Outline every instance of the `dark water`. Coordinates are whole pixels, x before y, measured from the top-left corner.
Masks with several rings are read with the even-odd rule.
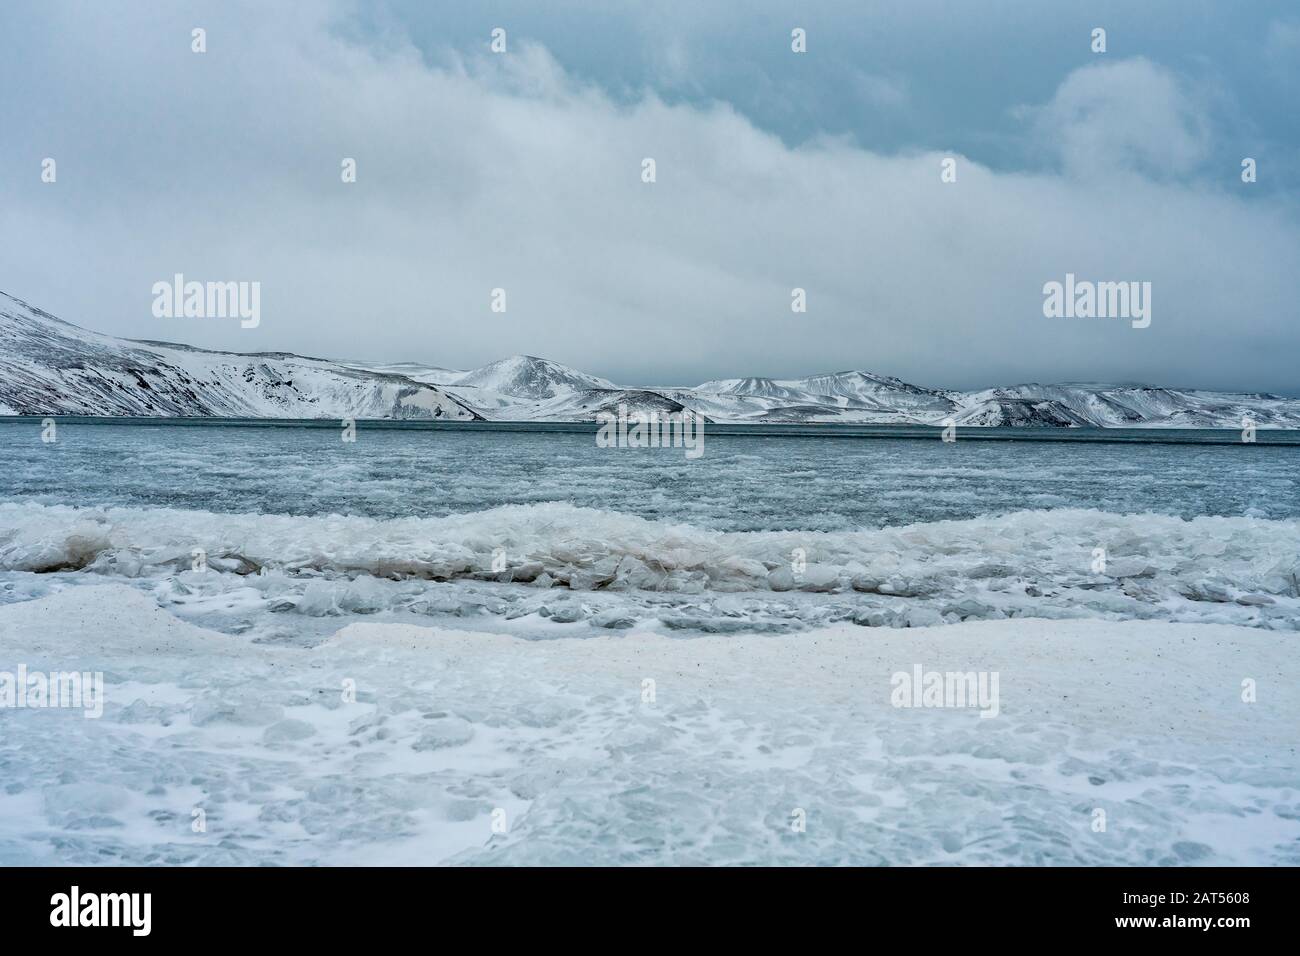
[[[971,517],[1028,509],[1082,507],[1114,512],[1294,518],[1300,516],[1300,432],[1259,432],[1259,444],[1242,444],[1236,432],[1040,429],[964,429],[956,443],[940,442],[937,428],[706,427],[704,456],[690,461],[681,449],[602,449],[595,446],[592,427],[541,425],[412,427],[362,423],[355,443],[344,443],[338,426],[219,422],[117,423],[60,420],[56,442],[44,443],[38,420],[9,420],[0,425],[0,501],[180,508],[212,511],[307,515],[334,513],[379,517],[438,516],[513,504],[558,501],[723,530],[846,530]]]

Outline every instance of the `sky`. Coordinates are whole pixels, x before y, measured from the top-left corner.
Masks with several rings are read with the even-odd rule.
[[[1035,381],[1108,381],[1300,394],[1300,7],[1293,2],[997,0],[886,0],[614,4],[601,0],[151,3],[6,0],[0,7],[0,289],[76,324],[111,334],[218,348],[469,368],[515,353],[540,355],[625,384],[685,384],[736,376],[792,377],[853,367],[952,389]],[[261,324],[250,329],[229,318],[155,318],[152,287],[179,272],[188,280],[260,282]],[[1151,283],[1151,323],[1044,316],[1044,285],[1070,273],[1085,281]],[[1256,160],[1257,182],[1242,182],[1244,157]],[[490,50],[493,29],[505,29],[506,52]],[[192,52],[194,28],[206,30],[206,53]],[[356,182],[342,182],[343,159],[356,160]],[[791,50],[793,29],[806,31],[806,53]],[[807,311],[791,311],[793,289],[804,289]],[[1106,52],[1092,51],[1094,28],[1106,30]],[[942,181],[943,160],[955,159],[956,182]],[[505,289],[505,312],[492,311],[493,289]],[[55,159],[56,181],[42,181],[44,159]],[[654,158],[655,182],[643,182],[644,159]]]

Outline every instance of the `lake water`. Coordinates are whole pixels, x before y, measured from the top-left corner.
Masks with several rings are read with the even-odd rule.
[[[800,530],[837,531],[985,516],[1026,509],[1093,508],[1110,512],[1291,518],[1300,516],[1300,445],[1243,444],[1224,432],[1153,433],[1105,430],[984,429],[981,440],[823,438],[823,426],[781,426],[779,435],[724,434],[707,428],[704,456],[688,461],[681,449],[599,449],[588,431],[576,433],[545,425],[493,429],[372,427],[363,423],[356,443],[342,442],[340,428],[218,424],[62,424],[54,444],[41,443],[39,422],[0,425],[0,500],[85,505],[111,505],[299,515],[339,514],[377,517],[438,516],[552,501],[729,531]],[[1260,433],[1261,441],[1300,440],[1300,432]]]
[[[1300,628],[1300,449],[1296,433],[1262,433],[1258,444],[1242,444],[1231,432],[965,430],[955,443],[941,442],[936,429],[706,428],[705,454],[691,461],[681,449],[601,449],[583,426],[419,427],[361,424],[355,443],[343,442],[339,427],[248,423],[60,423],[55,443],[42,442],[39,420],[0,424],[0,601],[105,578],[133,581],[181,615],[264,640],[309,640],[351,615],[484,617],[485,626],[567,632],[643,625],[688,633],[795,629],[835,620],[895,626],[1024,615],[1219,621],[1282,629]],[[205,573],[192,571],[196,551]]]

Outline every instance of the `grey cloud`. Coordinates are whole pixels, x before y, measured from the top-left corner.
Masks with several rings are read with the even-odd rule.
[[[968,387],[1025,379],[1149,380],[1169,384],[1296,391],[1300,234],[1287,211],[1243,201],[1234,170],[1192,181],[1147,172],[1160,155],[1142,134],[1146,125],[1164,132],[1184,170],[1197,161],[1196,116],[1177,82],[1151,63],[1070,74],[1043,107],[1044,123],[1105,169],[1112,132],[1132,160],[1093,177],[996,171],[960,154],[958,183],[940,183],[941,151],[868,151],[839,136],[790,145],[725,104],[668,102],[647,91],[629,101],[573,76],[544,47],[512,35],[509,56],[490,56],[485,44],[423,52],[396,35],[359,39],[324,8],[257,10],[230,3],[205,13],[210,53],[189,53],[187,12],[86,7],[54,37],[32,33],[24,60],[0,64],[0,78],[23,91],[0,108],[10,145],[1,161],[0,287],[70,319],[107,332],[242,350],[271,350],[470,367],[515,351],[543,355],[622,382],[685,383],[732,375],[791,375],[848,367],[873,369],[928,384]],[[264,318],[258,330],[151,317],[150,285],[178,271],[197,279],[261,280]],[[1040,288],[1068,272],[1095,279],[1152,281],[1153,326],[1137,332],[1121,322],[1045,320]],[[38,183],[42,155],[59,156],[59,184]],[[342,157],[358,159],[358,183],[339,183]],[[791,288],[808,289],[809,313],[790,312]],[[509,312],[488,311],[492,288],[508,289]],[[640,182],[640,162],[657,160],[658,183]]]
[[[1066,77],[1048,104],[1032,112],[1041,136],[1051,144],[1065,170],[1076,176],[1105,176],[1117,171],[1134,170],[1155,178],[1183,177],[1194,170],[1206,156],[1209,133],[1204,115],[1191,94],[1173,73],[1139,57],[1123,60],[1107,60],[1075,70]]]

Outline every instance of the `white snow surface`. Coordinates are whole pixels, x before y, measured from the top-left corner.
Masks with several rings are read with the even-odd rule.
[[[903,630],[838,627],[798,635],[679,639],[635,632],[613,637],[532,641],[496,634],[385,624],[352,624],[315,648],[261,646],[181,622],[129,586],[85,586],[0,608],[0,670],[103,671],[105,711],[97,721],[70,709],[0,709],[0,865],[31,864],[1140,864],[1295,865],[1300,863],[1300,768],[1295,739],[1300,673],[1291,635],[1228,626],[1026,620]],[[891,676],[919,665],[928,670],[997,672],[1000,713],[989,720],[974,709],[891,707]],[[1258,702],[1243,703],[1240,682],[1257,681]],[[192,830],[195,809],[205,812],[206,833]],[[355,682],[356,702],[343,701],[345,680]],[[806,814],[806,833],[791,827],[798,809]],[[1093,830],[1098,808],[1107,814],[1104,832]]]

